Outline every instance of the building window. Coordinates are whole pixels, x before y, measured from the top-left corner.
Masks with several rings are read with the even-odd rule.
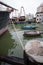
[[[40,16],[41,16],[41,15],[40,14]]]
[[[40,18],[40,20],[41,20],[41,19]]]
[[[38,19],[37,18],[37,20],[38,20]]]
[[[38,14],[37,16],[39,16]]]

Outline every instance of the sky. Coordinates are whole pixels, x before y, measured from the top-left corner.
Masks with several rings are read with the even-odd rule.
[[[20,9],[22,5],[23,6],[25,11],[25,14],[29,14],[30,13],[35,15],[37,11],[37,7],[42,3],[43,3],[43,0],[0,0],[1,1],[2,1],[7,4],[19,10],[20,13]]]

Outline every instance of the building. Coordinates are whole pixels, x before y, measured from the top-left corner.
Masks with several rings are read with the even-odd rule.
[[[29,13],[29,14],[26,15],[26,21],[30,22],[34,22],[34,15]]]
[[[36,22],[43,22],[43,4],[42,4],[37,8],[36,17]]]
[[[26,15],[27,20],[30,20],[34,18],[34,15],[30,13]]]

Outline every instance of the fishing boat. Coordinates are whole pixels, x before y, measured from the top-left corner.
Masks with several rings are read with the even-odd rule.
[[[25,16],[20,16],[19,19],[19,21],[25,21]]]
[[[25,29],[36,29],[38,27],[34,26],[30,25],[31,26],[23,26],[20,28]]]
[[[26,33],[25,31],[23,35],[26,36],[34,37],[35,36],[41,36],[41,32],[39,31],[33,31],[29,32],[31,31],[26,31]]]
[[[24,61],[26,65],[33,65],[31,64],[36,65],[43,65],[43,40],[42,42],[39,38],[39,41],[38,39],[36,40],[31,40],[26,43],[24,53]]]
[[[19,21],[25,21],[26,17],[25,19],[25,12],[23,5],[20,10],[19,17]],[[24,14],[24,15],[22,14],[23,12]]]
[[[10,17],[9,19],[9,15],[14,9],[14,8],[2,2],[0,2],[0,36],[5,32],[8,30],[7,25],[8,24]],[[5,6],[6,8],[6,9],[2,7]]]

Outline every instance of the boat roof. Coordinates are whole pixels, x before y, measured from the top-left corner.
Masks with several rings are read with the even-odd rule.
[[[0,4],[1,4],[14,10],[18,10],[17,11],[19,10],[8,5],[1,1],[0,0]]]

